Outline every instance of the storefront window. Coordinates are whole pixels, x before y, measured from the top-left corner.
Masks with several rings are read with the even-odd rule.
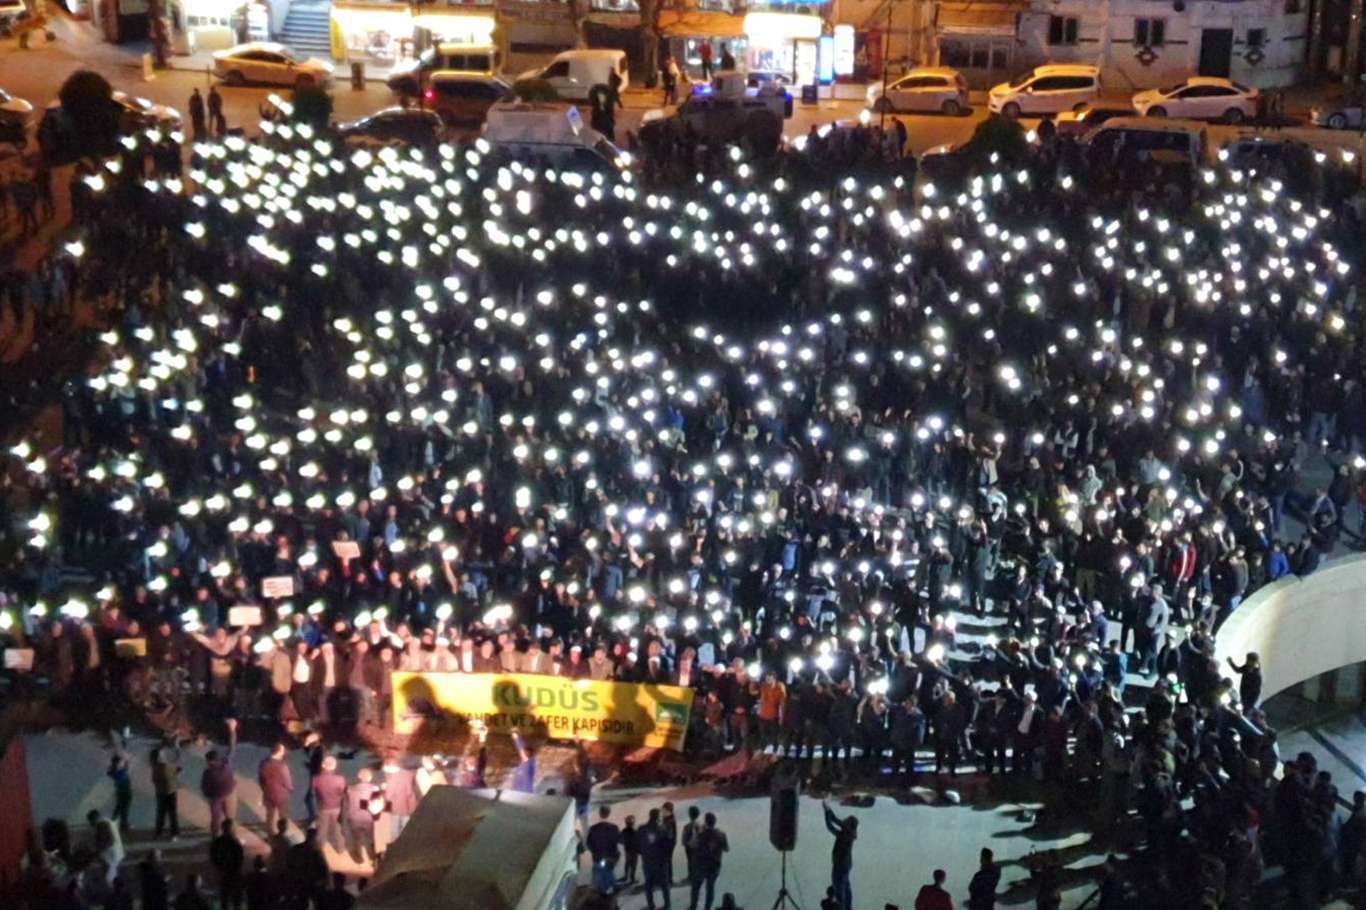
[[[831,3],[826,2],[796,2],[796,0],[751,0],[745,5],[749,11],[763,11],[817,15],[827,19]]]
[[[941,64],[945,66],[962,69],[971,67],[971,60],[969,48],[965,43],[957,40],[944,39],[940,41]]]
[[[334,3],[332,14],[342,38],[347,59],[368,61],[380,65],[390,65],[413,56],[416,50],[414,39],[414,22],[407,5],[394,4],[391,9],[380,6],[358,6],[346,7]]]
[[[730,51],[737,61],[747,60],[749,48],[747,40],[742,38],[711,39],[688,38],[683,39],[683,65],[694,72],[700,73],[701,63],[701,46],[709,39],[713,49],[713,63],[719,62],[720,54],[720,49],[723,44],[729,47]]]

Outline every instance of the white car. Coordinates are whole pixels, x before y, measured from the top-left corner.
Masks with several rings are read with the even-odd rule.
[[[998,84],[991,89],[988,96],[988,110],[1013,119],[1023,115],[1052,115],[1094,103],[1100,92],[1101,84],[1099,69],[1093,65],[1077,64],[1045,64],[1007,83]]]
[[[300,59],[287,46],[274,42],[251,42],[214,53],[214,74],[229,85],[241,85],[249,82],[293,87],[313,85],[324,86],[332,80],[333,65],[315,58]]]
[[[34,108],[32,104],[25,99],[16,97],[0,88],[0,119],[12,120],[27,124],[32,117]]]
[[[1194,76],[1181,83],[1164,88],[1143,91],[1133,95],[1133,105],[1139,115],[1144,116],[1215,120],[1222,120],[1229,123],[1238,123],[1256,116],[1259,96],[1257,89],[1244,86],[1225,78]]]
[[[1332,129],[1366,129],[1366,101],[1345,102],[1316,106],[1311,111],[1311,123],[1316,126]]]
[[[867,93],[869,107],[876,111],[930,113],[941,113],[954,117],[969,108],[968,85],[963,76],[954,69],[942,67],[914,68],[888,85],[884,94],[881,85],[870,86]]]
[[[145,98],[120,91],[114,91],[111,96],[113,101],[119,106],[122,125],[126,131],[157,128],[169,131],[181,130],[182,120],[180,113],[171,107],[154,103]]]

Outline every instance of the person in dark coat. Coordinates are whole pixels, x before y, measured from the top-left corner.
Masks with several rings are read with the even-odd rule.
[[[328,867],[319,847],[316,829],[311,828],[306,832],[304,841],[291,847],[288,852],[285,865],[286,905],[290,907],[305,908],[314,897],[325,888],[328,875]]]
[[[266,831],[274,831],[279,817],[288,818],[290,798],[294,788],[290,770],[285,760],[287,751],[283,744],[276,744],[269,757],[260,762],[258,773],[258,781],[262,790]]]
[[[244,887],[247,910],[267,910],[275,906],[279,895],[276,881],[268,871],[266,857],[258,855],[253,860],[251,872],[247,874]]]
[[[223,102],[222,97],[217,90],[216,86],[211,86],[208,100],[207,111],[212,129],[214,134],[221,137],[227,132],[227,126],[223,108]]]
[[[193,872],[186,875],[184,888],[174,901],[174,910],[210,910],[210,903],[200,890],[200,883],[199,876]]]
[[[617,825],[609,820],[611,808],[605,805],[598,808],[599,821],[589,828],[586,839],[586,846],[592,858],[592,882],[601,894],[613,894],[616,889],[616,879],[615,868],[619,858],[621,832]]]
[[[162,865],[160,851],[153,849],[138,863],[139,887],[143,910],[168,910],[170,905],[169,884],[165,870]]]
[[[852,867],[852,849],[858,833],[858,818],[852,815],[841,819],[823,802],[824,818],[827,829],[835,838],[832,850],[832,886],[841,910],[853,910],[851,879]]]
[[[192,123],[193,134],[192,139],[200,143],[207,138],[207,126],[205,102],[198,88],[194,88],[189,100],[188,107]]]
[[[1249,711],[1258,706],[1262,688],[1262,674],[1259,655],[1254,652],[1248,652],[1242,665],[1236,664],[1231,657],[1227,659],[1231,669],[1240,674],[1239,693],[1243,711]]]
[[[700,893],[705,892],[705,910],[712,910],[714,899],[715,885],[721,871],[724,854],[729,851],[728,841],[725,834],[716,827],[716,816],[712,813],[705,813],[703,830],[698,834],[694,859],[694,875],[690,883],[690,899],[689,910],[697,910]]]
[[[971,880],[969,886],[969,895],[965,910],[994,910],[996,899],[996,892],[1001,876],[1001,870],[994,862],[993,851],[988,848],[982,848],[980,856],[980,867]]]
[[[217,873],[221,905],[224,909],[233,908],[240,910],[244,902],[243,879],[243,866],[245,855],[242,845],[235,835],[233,822],[225,819],[222,823],[219,836],[215,837],[210,846],[210,860]]]
[[[237,798],[235,793],[236,781],[231,762],[235,743],[236,720],[229,718],[230,743],[226,752],[211,750],[206,756],[206,767],[201,777],[201,793],[210,805],[210,826],[212,831],[220,831],[222,821],[235,819]]]
[[[639,838],[646,905],[649,910],[655,910],[654,894],[657,888],[663,895],[662,910],[668,910],[671,906],[669,872],[674,845],[668,838],[660,822],[660,810],[651,808],[646,824],[639,829]]]

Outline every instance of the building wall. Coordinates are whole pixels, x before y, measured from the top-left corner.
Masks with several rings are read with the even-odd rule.
[[[1366,555],[1359,554],[1330,560],[1307,578],[1288,577],[1257,590],[1227,619],[1216,637],[1216,656],[1222,669],[1228,657],[1241,662],[1248,652],[1259,653],[1263,674],[1263,700],[1295,685],[1337,669],[1366,662],[1366,625],[1360,618],[1361,596],[1366,580]]]
[[[1018,36],[1022,53],[1016,54],[1016,64],[1022,68],[1045,62],[1073,62],[1099,64],[1108,90],[1128,91],[1165,85],[1198,72],[1204,30],[1232,29],[1233,37],[1229,78],[1261,87],[1284,86],[1294,82],[1300,72],[1307,41],[1307,1],[1301,4],[1301,12],[1287,13],[1287,0],[1236,0],[1232,2],[1154,2],[1150,0],[1036,0],[1032,10],[1022,16]],[[1136,18],[1161,19],[1166,24],[1163,45],[1147,48],[1134,44]],[[1075,18],[1078,22],[1076,44],[1048,44],[1051,16]],[[1255,52],[1248,42],[1250,30],[1263,29],[1264,43]]]

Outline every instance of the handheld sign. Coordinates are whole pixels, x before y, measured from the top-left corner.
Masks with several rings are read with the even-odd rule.
[[[276,576],[264,578],[262,582],[262,596],[269,599],[287,598],[295,595],[293,576]]]
[[[238,605],[230,608],[228,612],[228,625],[232,627],[246,627],[257,626],[262,623],[261,607],[249,605]]]

